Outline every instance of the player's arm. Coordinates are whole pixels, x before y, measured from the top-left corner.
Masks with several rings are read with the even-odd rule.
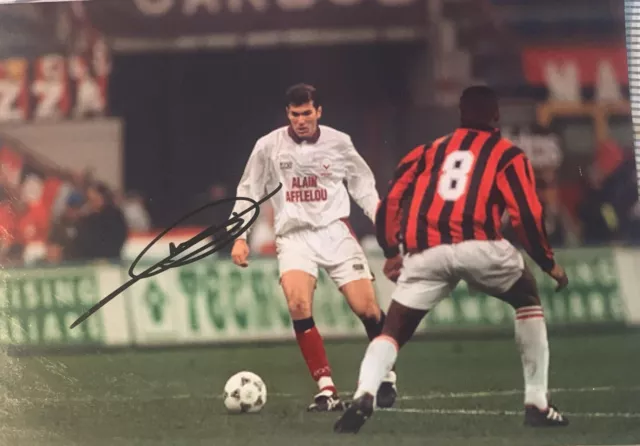
[[[555,265],[554,254],[549,242],[544,222],[543,208],[537,194],[534,173],[530,162],[522,150],[514,147],[506,151],[501,160],[496,179],[497,185],[505,201],[507,209],[513,225],[530,256],[540,267],[545,272],[551,272]]]
[[[350,195],[371,221],[375,223],[375,213],[380,200],[376,187],[375,177],[370,167],[358,152],[349,137],[347,141],[346,154],[346,173],[347,189]]]
[[[260,138],[255,145],[245,167],[243,174],[238,184],[236,191],[236,197],[249,198],[255,201],[259,201],[264,197],[268,176],[266,148],[264,140]],[[239,200],[235,202],[230,219],[234,218],[234,213],[241,213],[251,206],[251,203],[245,200]],[[249,229],[240,235],[238,239],[246,240]],[[246,214],[241,218],[248,219],[252,216]]]
[[[382,200],[378,208],[375,219],[377,240],[384,253],[386,258],[391,258],[400,254],[398,235],[401,229],[401,218],[402,202],[415,178],[419,161],[424,154],[426,146],[423,145],[415,148],[401,160],[394,173],[393,179],[390,181],[388,193]]]

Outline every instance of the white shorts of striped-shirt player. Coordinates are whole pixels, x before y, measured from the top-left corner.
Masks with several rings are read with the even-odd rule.
[[[407,307],[422,310],[430,310],[443,299],[449,296],[460,280],[466,281],[469,286],[490,295],[502,294],[510,289],[522,275],[524,268],[524,260],[521,253],[507,240],[491,241],[482,241],[472,240],[450,245],[440,245],[421,252],[404,256],[403,265],[392,299]]]

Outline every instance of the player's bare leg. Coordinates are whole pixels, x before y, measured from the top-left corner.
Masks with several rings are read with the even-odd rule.
[[[409,308],[395,301],[392,301],[383,327],[382,334],[373,340],[368,347],[360,368],[359,383],[353,401],[345,412],[334,425],[334,431],[338,433],[357,433],[369,417],[374,413],[374,397],[385,375],[390,371],[395,363],[399,349],[410,340],[427,311]]]
[[[570,422],[551,404],[548,391],[549,350],[546,325],[535,279],[529,270],[525,268],[521,278],[506,292],[496,297],[508,303],[516,310],[515,329],[515,338],[520,352],[523,368],[525,387],[525,417],[524,424],[533,427],[546,427],[567,426]]]
[[[375,291],[372,280],[366,279],[358,279],[350,282],[340,287],[340,290],[345,297],[352,310],[361,320],[365,328],[368,337],[370,341],[381,335],[386,316],[379,306],[376,298]],[[376,402],[378,407],[385,408],[391,408],[395,402],[397,395],[396,383],[397,379],[394,366],[383,379],[376,395]]]
[[[281,278],[281,285],[285,294],[297,341],[310,373],[312,377],[316,382],[319,388],[319,392],[314,398],[314,402],[308,407],[308,411],[332,411],[343,410],[343,405],[337,394],[337,390],[331,376],[331,369],[327,357],[322,338],[315,325],[312,315],[312,303],[316,280],[313,276],[303,271],[294,270],[285,272]]]

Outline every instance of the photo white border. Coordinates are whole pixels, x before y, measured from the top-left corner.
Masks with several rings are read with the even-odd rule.
[[[640,0],[625,0],[625,11],[626,33],[627,53],[629,77],[629,86],[632,114],[636,167],[638,178],[638,190],[640,194]]]

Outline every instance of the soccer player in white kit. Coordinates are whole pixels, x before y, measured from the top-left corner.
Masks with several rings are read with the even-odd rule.
[[[290,125],[276,129],[258,140],[250,156],[237,189],[237,196],[259,200],[282,183],[282,189],[270,199],[274,209],[277,252],[281,285],[286,297],[297,341],[310,373],[320,389],[308,411],[339,411],[344,409],[333,381],[322,338],[315,325],[312,314],[312,302],[319,268],[323,268],[342,292],[354,313],[362,320],[369,339],[373,339],[381,333],[385,315],[377,303],[367,258],[346,221],[350,213],[349,193],[373,223],[379,200],[372,171],[357,151],[348,135],[332,128],[317,124],[322,114],[322,108],[316,89],[310,85],[297,84],[286,92],[286,110]],[[377,406],[392,407],[396,397],[396,373],[392,371],[384,378],[377,395]],[[245,232],[233,243],[232,258],[236,265],[247,267],[249,251]],[[238,201],[232,212],[240,213],[250,205],[245,201]]]

